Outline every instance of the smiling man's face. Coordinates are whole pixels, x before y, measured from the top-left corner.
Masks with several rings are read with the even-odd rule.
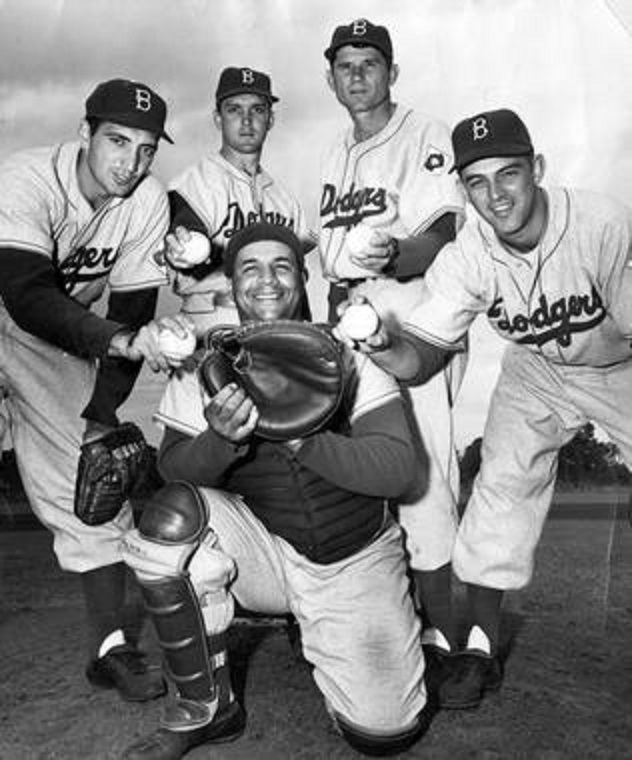
[[[257,321],[287,319],[299,319],[300,315],[304,285],[304,276],[298,265],[295,254],[285,243],[274,240],[260,240],[246,245],[237,252],[232,278],[234,298],[242,321],[253,320]]]

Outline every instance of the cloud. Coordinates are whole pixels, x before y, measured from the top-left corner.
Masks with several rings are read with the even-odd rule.
[[[218,144],[211,118],[214,89],[221,67],[245,64],[269,72],[281,99],[264,157],[267,168],[293,186],[313,215],[317,201],[319,157],[330,135],[349,121],[326,86],[324,52],[335,26],[361,16],[390,27],[401,74],[393,93],[398,101],[443,118],[448,123],[485,108],[506,105],[520,111],[530,127],[537,145],[547,156],[549,181],[578,184],[615,195],[632,205],[632,77],[632,8],[627,0],[547,0],[545,10],[543,0],[390,0],[345,0],[193,0],[0,0],[0,156],[17,149],[62,140],[75,134],[86,96],[98,82],[119,75],[147,82],[166,98],[170,106],[169,129],[177,144],[162,146],[155,165],[157,176],[166,180]],[[477,324],[470,368],[459,406],[465,436],[479,434],[498,365],[498,344]]]

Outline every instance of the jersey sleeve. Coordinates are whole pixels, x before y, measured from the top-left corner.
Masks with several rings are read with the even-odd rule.
[[[463,194],[457,182],[455,173],[450,171],[453,165],[453,156],[449,129],[440,121],[431,118],[420,130],[418,140],[410,142],[410,153],[405,163],[407,173],[401,188],[398,207],[398,213],[402,222],[411,235],[416,235],[425,230],[443,215],[450,212],[455,213],[461,221],[464,215],[464,199]]]
[[[154,415],[154,421],[161,427],[168,427],[190,436],[195,436],[207,430],[208,426],[204,413],[205,405],[209,400],[201,386],[195,371],[182,369],[175,372],[167,383],[165,390],[158,409]]]
[[[494,280],[483,246],[478,240],[475,232],[464,229],[454,243],[448,243],[439,253],[420,284],[418,301],[404,322],[404,328],[424,340],[444,348],[456,348],[477,316],[488,309],[493,302]]]
[[[47,179],[34,168],[21,162],[18,154],[5,162],[0,170],[0,246],[15,249],[26,249],[45,254],[50,259],[52,258],[53,242],[50,230],[50,219],[52,215],[50,207],[50,199],[54,197],[52,193],[47,193]]]
[[[386,498],[396,498],[409,488],[420,465],[415,449],[410,428],[396,381],[363,355],[355,354],[356,380],[353,390],[355,399],[352,405],[350,435],[345,435],[335,431],[326,430],[307,438],[297,454],[300,463],[345,490]]]
[[[129,200],[135,204],[130,216],[129,231],[120,253],[109,275],[109,284],[112,291],[136,290],[165,285],[168,281],[164,265],[160,264],[158,254],[162,250],[169,223],[169,211],[166,191],[151,177],[147,177],[135,191]]]
[[[211,314],[215,309],[215,294],[225,294],[230,288],[223,272],[223,246],[217,234],[229,211],[229,201],[225,175],[209,160],[205,160],[186,170],[172,182],[169,188],[171,203],[171,229],[182,226],[192,231],[198,231],[208,236],[211,246],[210,259],[189,269],[179,270],[169,266],[169,275],[173,292],[185,300],[185,312],[193,316]]]
[[[379,408],[400,397],[400,393],[397,380],[369,360],[367,356],[353,351],[353,360],[355,368],[355,382],[352,407],[350,411],[350,420],[352,424],[365,414]]]
[[[169,191],[177,194],[181,201],[180,207],[176,208],[172,222],[172,228],[180,224],[187,227],[187,222],[194,218],[205,226],[205,232],[211,237],[216,233],[219,225],[223,219],[217,219],[221,213],[226,213],[228,202],[226,188],[226,180],[210,161],[203,161],[186,170],[172,181],[169,186]]]

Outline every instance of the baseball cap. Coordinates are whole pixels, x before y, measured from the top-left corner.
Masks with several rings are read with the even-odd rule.
[[[227,67],[222,72],[220,76],[216,91],[216,102],[218,103],[227,97],[239,94],[257,94],[267,98],[270,103],[278,102],[279,99],[272,94],[270,77],[264,73],[250,68],[242,67]]]
[[[530,135],[524,123],[516,113],[508,109],[501,109],[481,113],[463,120],[457,124],[452,133],[452,142],[455,159],[455,169],[460,171],[468,165],[480,159],[493,157],[514,156],[533,154],[534,150]]]
[[[334,32],[329,46],[324,53],[325,57],[332,62],[338,49],[346,45],[358,45],[375,47],[383,54],[389,66],[392,62],[393,58],[392,42],[388,30],[383,26],[375,25],[366,19],[360,18],[347,25],[338,26]]]
[[[251,243],[262,241],[276,241],[286,244],[294,253],[300,270],[304,270],[304,254],[303,245],[296,235],[289,227],[267,222],[256,222],[241,229],[232,236],[224,254],[224,270],[227,277],[232,277],[235,259],[240,250]]]
[[[157,134],[173,145],[173,141],[164,129],[167,112],[167,107],[165,101],[147,85],[125,79],[112,79],[98,85],[85,102],[86,118],[99,118],[129,127],[146,130]]]

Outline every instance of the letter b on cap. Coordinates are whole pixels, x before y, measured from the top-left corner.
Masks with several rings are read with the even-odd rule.
[[[138,88],[135,90],[136,100],[136,109],[145,112],[150,111],[152,106],[151,97],[151,93],[145,89]]]
[[[487,123],[486,117],[479,117],[472,122],[472,136],[474,141],[481,140],[487,137],[489,133],[489,129]]]
[[[242,85],[250,85],[254,84],[254,74],[252,70],[248,69],[242,69],[241,73],[242,77]]]
[[[366,19],[358,19],[352,23],[352,34],[355,36],[364,36],[367,32],[367,23]]]

